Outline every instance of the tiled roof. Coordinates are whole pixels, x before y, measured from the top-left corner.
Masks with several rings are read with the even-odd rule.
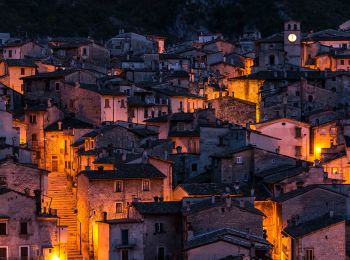
[[[314,41],[333,40],[350,40],[350,34],[349,32],[345,32],[333,29],[327,29],[325,30],[324,30],[312,33],[309,35],[303,38],[303,41]]]
[[[283,43],[284,42],[284,38],[283,33],[278,33],[274,34],[265,38],[261,39],[256,42],[260,43],[270,43],[279,42]]]
[[[144,122],[167,122],[168,120],[169,115],[162,115],[162,116],[151,118],[144,120]]]
[[[199,212],[210,208],[215,207],[221,206],[226,204],[226,198],[224,197],[219,196],[215,196],[215,200],[213,204],[212,198],[204,199],[199,202],[191,204],[189,204],[189,208],[190,210],[185,209],[183,210],[184,214],[191,214]],[[248,212],[254,214],[265,216],[261,211],[255,208],[253,204],[252,204],[247,201],[246,200],[242,206],[240,202],[234,199],[230,198],[231,200],[231,206],[234,207],[238,208],[240,210]]]
[[[194,119],[194,115],[193,113],[177,112],[179,113],[175,113],[171,115],[170,116],[170,120],[173,121],[192,121]]]
[[[230,228],[223,228],[194,236],[192,239],[186,241],[184,245],[184,249],[187,250],[198,247],[217,242],[218,241],[222,241],[250,249],[253,242],[256,248],[268,250],[272,246],[269,242],[263,238],[249,233],[234,229]]]
[[[150,136],[158,135],[158,132],[155,131],[147,128],[127,128],[129,131],[141,137],[145,137]]]
[[[305,168],[293,165],[284,165],[264,171],[257,173],[256,172],[256,176],[262,178],[263,182],[271,184],[282,181],[286,179],[300,174],[308,170]]]
[[[72,144],[70,145],[73,147],[78,147],[84,144],[85,140],[84,142],[84,139],[80,138],[77,140]]]
[[[164,202],[139,202],[133,203],[133,205],[140,214],[147,215],[153,215],[172,214],[170,215],[177,214],[181,214],[182,206],[182,202],[180,201],[168,201]]]
[[[127,94],[114,89],[110,89],[106,87],[99,87],[98,85],[94,84],[92,84],[80,83],[80,88],[95,92],[101,95],[112,96],[127,96]]]
[[[302,237],[311,233],[338,223],[344,221],[344,218],[337,216],[333,216],[331,217],[329,213],[327,214],[309,221],[305,222],[295,225],[289,225],[282,231],[286,234],[294,238]]]
[[[322,189],[326,191],[338,194],[341,196],[343,196],[347,197],[348,196],[340,192],[335,191],[320,185],[311,185],[291,191],[287,193],[285,193],[274,199],[278,202],[283,202],[301,195],[315,189]]]
[[[62,130],[71,129],[92,129],[93,127],[91,124],[87,123],[75,118],[66,118],[62,120],[60,120],[50,125],[45,128],[45,131],[59,131],[58,124],[59,121],[63,122],[62,123]]]
[[[29,67],[37,67],[37,66],[33,60],[29,59],[7,59],[6,61],[7,65],[11,67],[12,66]]]
[[[38,73],[35,75],[24,77],[21,78],[23,79],[51,79],[64,77],[68,75],[78,71],[79,70],[73,69],[69,69],[67,70],[57,70],[53,72],[48,72]]]
[[[197,130],[189,130],[187,131],[169,131],[169,132],[168,136],[171,137],[198,137],[200,136],[200,132]]]
[[[213,183],[189,183],[185,184],[181,184],[177,186],[180,187],[186,191],[189,195],[221,195],[226,193],[231,194],[239,194],[241,193],[236,191],[233,184]]]
[[[91,180],[103,180],[124,179],[128,179],[151,178],[163,178],[167,177],[151,164],[146,164],[139,163],[135,164],[118,164],[117,169],[115,170],[101,170],[103,171],[95,170],[85,170],[80,172],[79,174],[83,174]]]

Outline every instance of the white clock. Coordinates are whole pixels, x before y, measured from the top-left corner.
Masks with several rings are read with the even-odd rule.
[[[297,40],[297,36],[294,34],[292,33],[288,35],[288,40],[291,42],[295,42]]]

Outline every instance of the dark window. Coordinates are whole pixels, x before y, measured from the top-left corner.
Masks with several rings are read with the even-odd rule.
[[[25,68],[21,68],[21,75],[25,75]]]
[[[36,134],[32,134],[32,136],[31,140],[33,141],[37,141],[37,135]]]
[[[57,82],[55,84],[55,89],[56,91],[60,91],[60,84],[61,83]]]
[[[21,246],[20,249],[20,258],[21,260],[25,260],[29,259],[29,247],[25,246]]]
[[[298,90],[297,92],[296,90],[295,95],[299,97],[300,96],[300,92]]]
[[[302,154],[302,146],[295,146],[295,156],[301,156]]]
[[[9,57],[12,58],[12,50],[9,50]]]
[[[306,249],[305,256],[305,260],[314,260],[314,250],[312,249]]]
[[[21,222],[20,225],[20,233],[21,235],[25,235],[28,234],[28,227],[27,222]]]
[[[4,259],[3,260],[7,259],[7,248],[5,247],[0,247],[0,259]]]
[[[122,241],[122,245],[128,245],[129,243],[129,236],[128,229],[122,229],[121,232]]]
[[[291,24],[288,24],[288,30],[291,30]]]
[[[150,180],[143,180],[142,187],[143,185],[143,191],[150,191]]]
[[[160,247],[158,248],[157,259],[160,260],[165,260],[165,249],[164,247]]]
[[[129,254],[128,253],[129,251],[125,249],[121,251],[121,257],[122,259],[120,260],[129,260]]]
[[[83,55],[86,56],[87,54],[87,49],[85,48],[83,48]]]
[[[193,163],[191,167],[192,168],[192,172],[196,172],[198,167],[197,168],[197,163]]]
[[[148,118],[148,109],[145,109],[144,112],[144,118]]]
[[[155,223],[155,233],[163,233],[164,232],[163,223]]]
[[[123,185],[122,181],[116,181],[115,186],[115,192],[122,192],[123,186]]]
[[[36,124],[37,123],[36,116],[37,115],[30,115],[29,120],[31,124]]]
[[[45,83],[45,91],[50,91],[50,83],[51,82],[47,81]]]
[[[183,102],[181,100],[179,106],[179,111],[183,111]]]
[[[294,30],[298,30],[298,28],[297,24],[294,24]]]
[[[345,64],[344,60],[340,60],[340,64],[343,65]]]
[[[302,129],[300,127],[296,127],[295,130],[295,136],[296,138],[300,138],[302,135]]]
[[[293,104],[294,107],[298,107],[300,105],[296,102],[294,103]]]
[[[6,235],[7,233],[7,223],[3,222],[1,223],[0,224],[0,235]]]
[[[269,58],[269,64],[271,65],[275,65],[275,56],[274,55],[270,55]]]
[[[313,102],[313,96],[311,95],[308,96],[308,101],[311,102]]]
[[[123,98],[121,101],[121,108],[125,108],[125,102]]]

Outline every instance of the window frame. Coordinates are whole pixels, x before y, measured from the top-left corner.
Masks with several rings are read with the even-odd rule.
[[[115,212],[116,214],[120,214],[124,212],[123,207],[123,205],[124,203],[120,201],[116,201],[118,202],[115,202]],[[121,206],[121,211],[119,211],[121,212],[117,211],[117,204],[120,204]]]
[[[0,236],[4,236],[8,235],[8,221],[6,220],[2,220],[1,222],[0,220],[0,224],[5,224],[5,234],[0,234]]]
[[[9,247],[7,246],[0,245],[0,248],[5,248],[6,250],[6,258],[4,259],[8,259],[9,257]]]
[[[27,259],[29,260],[30,258],[30,246],[28,245],[20,245],[19,248],[19,259],[22,259],[23,256],[21,256],[21,248],[27,248],[28,250],[28,254]]]
[[[142,191],[146,192],[151,191],[151,180],[149,179],[142,179]],[[148,182],[148,189],[145,189],[146,185],[145,186],[145,182]]]
[[[19,234],[22,235],[28,235],[29,234],[28,229],[28,222],[23,222],[25,221],[22,222],[21,220],[20,225],[20,230]],[[22,224],[26,224],[25,231],[27,232],[23,233],[22,232]]]
[[[124,188],[124,184],[122,180],[117,180],[116,182],[115,180],[114,187],[114,192],[120,193],[118,192],[123,192]],[[119,190],[117,190],[117,183],[121,183],[121,189]]]

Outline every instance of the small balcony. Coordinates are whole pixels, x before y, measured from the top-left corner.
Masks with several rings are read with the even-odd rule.
[[[121,240],[117,240],[116,244],[115,249],[119,250],[124,249],[131,249],[136,247],[136,240],[134,239],[128,239],[123,241]]]

